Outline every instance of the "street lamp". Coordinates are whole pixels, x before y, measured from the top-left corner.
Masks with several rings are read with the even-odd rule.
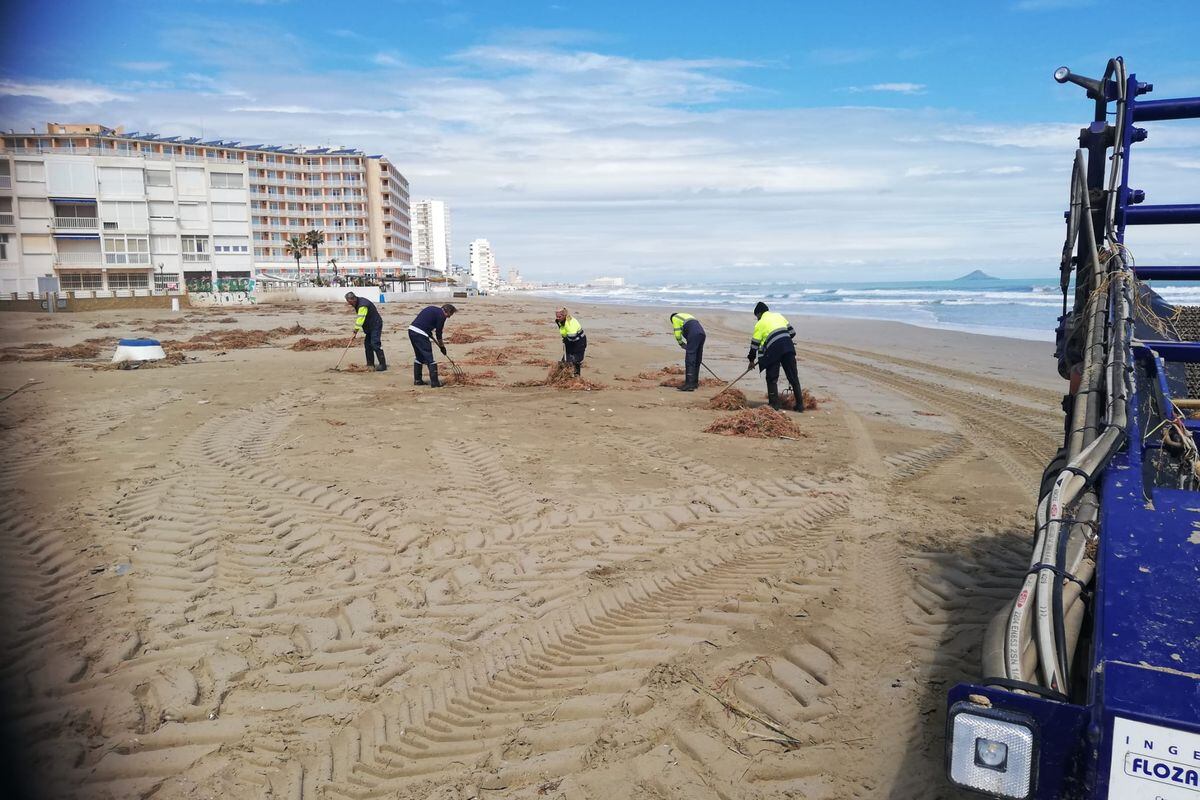
[[[157,265],[159,276],[159,284],[158,289],[165,291],[164,269],[164,265],[161,261]]]

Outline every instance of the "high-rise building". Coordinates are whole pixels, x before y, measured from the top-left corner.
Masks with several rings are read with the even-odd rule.
[[[0,134],[0,291],[33,291],[39,274],[84,273],[69,282],[108,287],[107,266],[167,262],[158,256],[182,257],[180,265],[210,264],[214,278],[224,271],[271,276],[296,276],[297,263],[285,250],[286,241],[314,229],[326,236],[318,252],[323,274],[330,273],[329,260],[336,259],[341,275],[422,274],[412,263],[408,181],[387,158],[344,147],[306,148],[132,133],[100,125],[48,123],[44,134]],[[102,260],[97,264],[82,264],[77,245],[68,244],[70,229],[76,238],[98,240]],[[69,216],[104,221],[104,229],[89,229],[61,221]],[[299,264],[300,275],[312,275],[318,268],[310,251]],[[139,247],[149,238],[149,251],[135,251],[133,262],[118,248]],[[227,255],[245,256],[234,270],[221,270]],[[99,239],[102,231],[133,235],[133,243],[115,236]],[[52,209],[20,201],[25,198],[52,202]],[[145,220],[137,210],[118,203],[146,204]],[[250,241],[226,242],[224,236],[244,236]],[[240,223],[239,233],[228,234],[228,223]],[[126,214],[110,221],[104,214]],[[168,201],[175,207],[166,218]]]
[[[498,290],[500,282],[500,275],[490,243],[487,239],[477,239],[471,242],[469,249],[471,278],[480,292],[494,292]]]
[[[413,261],[414,265],[445,274],[449,273],[450,255],[452,251],[449,211],[444,202],[437,200],[423,200],[412,203],[412,227]]]

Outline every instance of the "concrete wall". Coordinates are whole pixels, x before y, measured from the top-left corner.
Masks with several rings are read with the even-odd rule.
[[[455,287],[421,292],[389,292],[381,294],[377,288],[365,287],[299,287],[296,291],[300,302],[344,302],[344,296],[349,291],[377,303],[381,302],[438,301],[444,302],[450,300],[456,291],[462,293],[463,289]]]
[[[122,309],[138,309],[171,308],[171,299],[179,299],[181,307],[188,307],[188,296],[142,296],[126,297],[66,299],[66,306],[58,308],[58,313]],[[43,300],[0,300],[0,311],[24,311],[46,313],[46,309],[41,305],[47,301]]]

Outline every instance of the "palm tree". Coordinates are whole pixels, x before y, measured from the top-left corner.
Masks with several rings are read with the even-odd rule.
[[[302,256],[307,250],[306,240],[298,236],[293,236],[285,242],[284,246],[285,252],[295,258],[297,266],[297,278],[300,279],[300,263]]]
[[[321,230],[313,229],[304,234],[304,243],[313,250],[317,273],[317,280],[319,286],[320,284],[319,246],[325,241],[325,236]]]

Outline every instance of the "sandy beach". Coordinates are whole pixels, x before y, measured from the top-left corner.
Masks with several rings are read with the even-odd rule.
[[[577,392],[535,385],[561,351],[549,300],[522,298],[464,300],[445,331],[480,336],[449,351],[478,385],[414,388],[406,330],[418,304],[383,305],[388,373],[332,372],[342,349],[290,350],[295,342],[348,336],[353,314],[346,306],[0,315],[0,394],[39,381],[1,403],[0,552],[5,643],[0,664],[13,758],[43,798],[562,798],[566,800],[953,797],[943,778],[944,691],[959,679],[977,677],[981,629],[1024,574],[1036,483],[1062,429],[1052,345],[884,323],[798,316],[801,381],[820,401],[817,410],[788,415],[800,433],[781,440],[704,433],[724,412],[705,408],[716,388],[677,393],[656,370],[683,365],[664,309],[572,305],[590,340],[583,375],[601,388]],[[252,346],[185,350],[180,363],[130,371],[103,368],[112,344],[97,341],[97,360],[27,361],[53,346],[142,334],[183,342],[203,333],[276,330]],[[724,379],[741,373],[754,317],[696,312],[709,331],[705,362]],[[755,407],[766,403],[757,372],[739,383]],[[364,361],[356,345],[344,363]]]

